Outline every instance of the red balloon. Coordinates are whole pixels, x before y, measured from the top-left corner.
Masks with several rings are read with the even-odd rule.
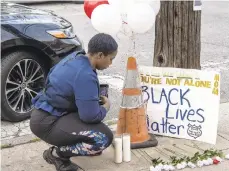
[[[84,10],[86,14],[90,19],[91,17],[91,15],[94,9],[98,6],[102,4],[109,4],[108,1],[109,0],[84,0]]]

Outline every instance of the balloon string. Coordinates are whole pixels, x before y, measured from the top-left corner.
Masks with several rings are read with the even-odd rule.
[[[132,49],[135,56],[136,54],[136,49],[135,38],[135,34],[132,30],[132,34],[130,38],[132,43]]]

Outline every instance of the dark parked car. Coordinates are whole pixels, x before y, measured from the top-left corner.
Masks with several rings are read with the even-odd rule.
[[[74,34],[72,24],[63,18],[56,15],[53,12],[36,9],[30,7],[17,4],[7,3],[1,3],[1,115],[2,119],[10,121],[21,121],[29,118],[33,107],[30,100],[43,88],[46,76],[50,68],[66,55],[74,51],[78,51],[83,49],[82,41]]]

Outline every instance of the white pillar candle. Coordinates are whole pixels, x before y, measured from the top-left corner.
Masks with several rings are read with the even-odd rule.
[[[131,147],[130,138],[130,134],[126,133],[124,133],[123,136],[123,161],[127,162],[131,161]]]
[[[115,149],[114,152],[115,150],[114,157],[115,163],[121,163],[122,161],[122,136],[121,135],[119,136],[115,136],[114,141],[114,145]]]

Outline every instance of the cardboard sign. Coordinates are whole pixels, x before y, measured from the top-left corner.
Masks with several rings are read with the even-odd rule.
[[[142,86],[144,99],[147,107],[147,121],[149,132],[156,134],[173,137],[202,141],[212,144],[216,143],[218,119],[220,99],[220,73],[212,71],[213,72],[189,69],[167,68],[162,68],[143,66],[139,67],[140,78]]]

